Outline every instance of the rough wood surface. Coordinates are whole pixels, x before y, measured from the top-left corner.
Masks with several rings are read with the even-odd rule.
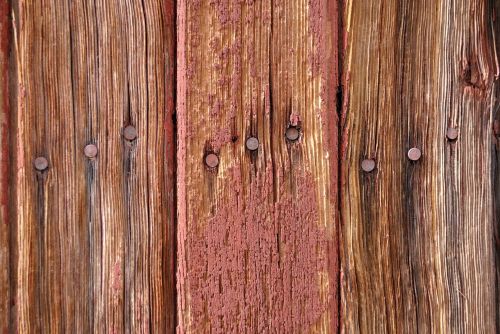
[[[426,333],[494,333],[500,331],[500,84],[500,1],[391,0],[385,1],[333,0],[77,0],[0,0],[0,268],[0,326],[0,333],[125,333],[172,332],[185,333],[336,333]],[[137,128],[138,138],[130,142],[123,138],[123,128],[130,123]],[[36,172],[33,162],[38,155],[48,158],[49,169]],[[98,146],[98,157],[89,160],[83,152],[89,142]],[[245,148],[246,138],[256,136],[261,144],[255,153]],[[406,152],[416,146],[424,153],[421,159],[410,163]],[[299,128],[300,138],[294,142],[284,138],[287,127]],[[207,168],[204,157],[215,152],[220,162],[216,168]],[[363,158],[377,162],[373,172],[361,171]],[[458,129],[457,140],[446,139],[447,128]],[[175,275],[176,239],[178,243],[177,287]],[[176,87],[178,111],[174,114]]]
[[[254,333],[335,332],[338,324],[337,259],[337,124],[336,101],[337,73],[337,10],[335,1],[275,1],[267,0],[245,1],[194,1],[180,0],[178,6],[178,317],[180,333]],[[301,128],[301,139],[293,143],[285,140],[285,131],[290,124]],[[204,164],[204,155],[214,151],[220,158],[219,166],[210,170]],[[257,136],[261,144],[257,152],[246,151],[245,142],[249,136]]]
[[[14,0],[15,74],[15,104],[13,108],[14,198],[9,204],[13,209],[9,224],[13,225],[12,283],[15,305],[12,330],[18,332],[75,333],[172,332],[175,326],[174,241],[174,170],[173,113],[175,19],[174,2],[150,0],[34,1]],[[138,138],[130,143],[122,138],[122,127],[131,123],[137,128]],[[95,143],[99,150],[97,158],[90,160],[82,152],[87,143]],[[49,168],[42,172],[34,170],[33,161],[39,155],[49,160]]]
[[[497,324],[497,331],[500,326],[500,83],[497,81],[493,88],[493,103],[494,113],[493,111],[494,122],[493,129],[495,137],[494,142],[495,146],[493,158],[492,173],[495,182],[494,195],[494,213],[495,225],[494,225],[496,265],[496,282]],[[498,50],[500,47],[500,17],[497,16],[500,14],[500,1],[493,1],[492,9],[494,38],[495,47],[498,55]],[[496,75],[500,77],[500,71]]]
[[[345,27],[342,83],[343,87],[341,194],[342,230],[342,331],[347,332],[379,333],[383,332],[498,333],[498,288],[495,276],[495,255],[494,232],[498,230],[498,216],[494,217],[492,167],[492,127],[494,111],[498,109],[499,45],[492,32],[498,33],[498,13],[494,13],[492,6],[499,1],[363,1],[347,0],[343,12]],[[371,173],[361,172],[360,161],[366,158],[376,159],[377,169]],[[410,162],[406,156],[409,147],[419,147],[424,155],[418,162]],[[448,141],[445,134],[448,127],[459,129],[457,141]]]
[[[10,228],[12,221],[9,217],[10,195],[9,197],[11,170],[12,165],[10,157],[11,148],[10,145],[10,126],[11,112],[10,107],[9,80],[10,76],[9,69],[9,63],[11,47],[11,22],[10,7],[8,1],[4,0],[0,2],[0,269],[0,333],[9,333],[11,326],[11,307],[12,298],[10,289],[11,283],[10,277],[12,270],[10,267],[11,254],[10,245]]]

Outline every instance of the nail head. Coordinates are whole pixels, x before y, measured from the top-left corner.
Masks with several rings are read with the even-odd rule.
[[[298,140],[300,134],[298,129],[297,128],[292,126],[293,127],[288,127],[286,131],[286,138],[291,141],[295,141]]]
[[[253,151],[257,150],[259,146],[259,142],[257,138],[255,137],[249,137],[246,141],[246,146],[248,150]]]
[[[123,133],[124,138],[130,141],[132,141],[136,139],[137,137],[137,131],[135,127],[131,125],[129,125],[125,127]]]
[[[219,163],[219,158],[216,154],[212,153],[210,153],[206,155],[205,159],[205,163],[208,167],[213,168],[217,167]]]
[[[458,137],[458,130],[454,128],[448,128],[446,134],[447,138],[450,140],[456,140]]]
[[[48,162],[46,158],[44,157],[38,157],[34,160],[34,164],[35,168],[39,171],[42,171],[48,168]]]
[[[420,150],[421,149],[415,148],[411,148],[408,152],[408,158],[413,161],[416,161],[420,159],[422,154]]]
[[[374,160],[372,159],[364,159],[361,164],[362,170],[366,172],[370,172],[374,170],[376,165]]]
[[[97,156],[98,150],[96,145],[92,144],[89,144],[85,146],[84,151],[85,156],[89,158],[94,158]]]

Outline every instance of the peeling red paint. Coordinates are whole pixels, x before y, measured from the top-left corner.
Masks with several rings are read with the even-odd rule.
[[[210,146],[214,152],[219,152],[222,146],[231,142],[232,138],[232,134],[231,129],[230,129],[226,127],[221,129],[215,133],[213,135],[210,142]]]
[[[300,115],[296,114],[297,113],[292,113],[290,116],[290,125],[295,126],[296,126],[300,123],[301,119],[300,120]]]
[[[331,317],[329,331],[336,334],[340,325],[340,283],[339,285],[340,275],[339,242],[340,221],[341,217],[339,210],[339,168],[340,164],[339,153],[339,131],[340,127],[339,120],[338,102],[339,95],[336,93],[341,89],[340,84],[340,74],[339,61],[340,57],[338,48],[340,31],[339,16],[340,10],[338,1],[327,1],[322,3],[324,7],[322,16],[321,28],[325,35],[325,46],[322,50],[323,54],[321,71],[322,85],[322,90],[320,94],[322,101],[322,120],[327,130],[323,132],[323,136],[326,143],[326,149],[331,157],[330,160],[330,191],[333,193],[330,199],[333,209],[337,211],[334,215],[332,238],[326,247],[328,254],[328,268],[330,289],[329,296],[331,301],[329,305]]]
[[[327,254],[317,254],[318,250],[325,249],[328,242],[326,230],[318,224],[318,207],[313,178],[305,171],[296,176],[295,195],[291,195],[288,181],[279,190],[279,200],[275,203],[271,202],[273,187],[273,176],[271,168],[256,175],[247,194],[243,188],[241,170],[237,167],[230,167],[225,190],[227,202],[221,204],[220,208],[206,223],[190,225],[187,235],[186,246],[189,251],[190,269],[185,279],[191,295],[192,332],[201,332],[206,324],[205,314],[209,316],[211,329],[216,333],[239,332],[258,332],[269,331],[285,333],[306,331],[317,322],[328,306],[329,300],[322,299],[319,289],[319,273],[328,271],[329,262]],[[310,283],[316,280],[317,284]]]
[[[177,83],[178,137],[178,280],[178,333],[193,332],[307,332],[322,319],[333,333],[338,329],[338,271],[337,218],[337,180],[338,120],[336,100],[338,82],[337,47],[337,4],[322,0],[308,1],[309,26],[304,22],[313,44],[298,66],[267,44],[271,26],[285,18],[285,1],[272,2],[272,13],[268,3],[254,9],[251,1],[242,1],[234,7],[229,0],[213,1],[202,7],[199,2],[180,1],[178,9],[178,79]],[[318,198],[318,175],[312,175],[314,162],[306,161],[304,141],[289,146],[282,135],[271,137],[274,153],[269,151],[269,129],[262,131],[261,125],[271,119],[271,132],[283,131],[283,121],[295,126],[311,120],[322,123],[315,129],[323,136],[317,158],[328,159],[329,204]],[[309,110],[294,110],[296,103],[286,90],[286,83],[304,75],[314,83],[312,99],[317,102],[318,90],[321,104]],[[263,142],[255,166],[247,167],[234,138],[255,133]],[[203,146],[220,154],[222,162],[216,173],[198,173],[200,166],[193,166],[193,156],[202,155]],[[264,27],[259,45],[246,41],[242,27],[242,6],[246,21],[251,17]],[[276,165],[271,156],[279,152],[280,144],[288,158],[282,157]],[[277,29],[280,43],[292,44],[290,37]],[[209,29],[200,19],[208,11],[212,16]],[[292,110],[286,112],[280,103],[290,101]],[[292,54],[302,57],[302,52],[292,49]],[[320,218],[322,207],[330,209]],[[205,56],[206,50],[211,53],[208,62]],[[270,69],[277,80],[272,81]],[[260,10],[257,18],[253,11]],[[262,50],[249,49],[249,45]]]

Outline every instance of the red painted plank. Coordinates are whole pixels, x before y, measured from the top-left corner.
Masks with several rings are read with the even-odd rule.
[[[338,326],[337,173],[337,133],[336,90],[338,78],[337,59],[337,14],[336,1],[303,1],[193,2],[183,0],[178,2],[178,254],[178,333],[216,332],[278,332],[287,333],[309,331],[335,333]],[[300,136],[297,141],[286,140],[285,133],[290,126],[298,129]],[[260,144],[258,150],[250,151],[244,146],[248,137],[256,137]],[[207,166],[204,159],[208,155],[216,155],[219,163]]]

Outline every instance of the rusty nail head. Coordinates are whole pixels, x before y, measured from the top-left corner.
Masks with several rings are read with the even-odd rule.
[[[216,154],[212,153],[210,153],[205,156],[205,163],[208,167],[213,168],[217,167],[219,163],[219,158]]]
[[[448,128],[446,134],[447,138],[450,140],[456,140],[458,137],[458,130],[454,128]]]
[[[135,127],[131,125],[129,125],[125,127],[123,133],[124,138],[130,141],[132,141],[136,139],[137,137],[137,131]]]
[[[298,140],[300,134],[298,129],[296,127],[292,126],[290,127],[288,127],[286,131],[286,138],[291,141],[295,141]]]
[[[420,149],[413,147],[415,148],[411,148],[408,152],[408,158],[413,161],[416,161],[420,159],[422,154],[420,150]]]
[[[42,171],[48,168],[48,162],[46,158],[44,157],[38,157],[34,160],[34,164],[35,168],[39,171]]]
[[[372,159],[364,159],[361,164],[362,170],[366,172],[370,172],[374,170],[375,168],[375,161]]]
[[[257,150],[259,146],[259,142],[257,138],[255,137],[249,137],[246,141],[246,146],[248,150],[253,151]]]
[[[85,146],[84,151],[85,156],[89,158],[94,158],[97,156],[98,150],[96,145],[92,144],[89,144]]]

